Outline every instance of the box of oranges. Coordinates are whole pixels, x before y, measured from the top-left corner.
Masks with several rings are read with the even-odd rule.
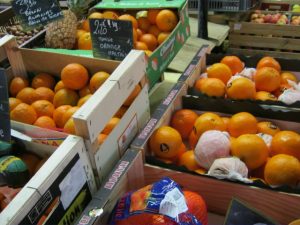
[[[83,139],[77,136],[60,133],[29,125],[25,126],[20,125],[12,125],[12,144],[9,155],[1,156],[1,169],[2,185],[0,189],[1,195],[1,212],[0,217],[3,224],[69,224],[75,221],[91,200],[97,189],[94,175]],[[46,138],[51,131],[53,136],[64,138],[63,142],[60,146],[56,147],[36,142],[35,138],[38,134],[40,138],[44,135]]]
[[[131,149],[139,149],[146,155],[146,160],[150,165],[146,166],[145,173],[146,184],[165,176],[169,176],[186,188],[199,191],[207,201],[208,207],[217,213],[224,214],[232,197],[237,197],[248,202],[256,208],[272,217],[280,223],[285,224],[297,218],[297,212],[299,207],[300,191],[299,187],[300,177],[300,156],[299,151],[300,143],[300,122],[289,121],[289,112],[286,113],[286,107],[281,110],[272,108],[260,109],[250,113],[241,106],[230,107],[219,102],[210,102],[194,96],[187,95],[188,84],[184,83],[177,83],[153,114],[147,124],[131,145]],[[285,214],[280,213],[282,205],[287,204],[291,205]]]
[[[145,69],[146,65],[144,52],[133,50],[122,62],[73,56],[62,54],[15,48],[13,37],[6,36],[8,40],[2,47],[3,51],[8,55],[13,75],[9,81],[10,102],[10,115],[12,124],[18,122],[59,131],[80,136],[84,138],[95,174],[97,181],[101,182],[125,152],[131,141],[142,127],[149,117],[148,83],[146,81]]]

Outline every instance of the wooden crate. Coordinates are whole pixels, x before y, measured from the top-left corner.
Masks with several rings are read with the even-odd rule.
[[[128,56],[121,62],[100,59],[75,56],[24,49],[16,48],[15,42],[12,37],[7,36],[2,48],[7,56],[10,62],[12,73],[21,76],[27,76],[27,72],[37,73],[44,72],[58,76],[63,67],[70,63],[79,63],[85,66],[91,74],[95,73],[102,70],[111,74],[109,78],[89,99],[73,116],[76,130],[76,134],[84,138],[89,153],[92,166],[94,170],[98,185],[110,171],[124,153],[130,142],[139,131],[150,116],[148,89],[148,85],[145,74],[146,66],[145,57],[143,51],[132,50]],[[101,146],[98,144],[97,137],[111,118],[119,109],[138,83],[142,86],[142,90],[128,109],[110,135]]]
[[[77,136],[68,135],[61,145],[58,147],[42,144],[35,141],[29,136],[24,134],[35,133],[44,133],[55,132],[32,126],[23,127],[20,123],[20,126],[12,126],[14,136],[18,136],[28,151],[30,151],[42,157],[50,157],[15,197],[5,209],[1,212],[0,217],[1,224],[9,224],[13,225],[18,224],[38,224],[39,220],[43,217],[46,211],[55,199],[59,200],[47,218],[47,224],[65,224],[70,223],[78,217],[85,207],[91,200],[97,189],[95,180],[87,151],[85,147],[83,139]],[[22,135],[16,134],[16,132],[22,132]],[[60,134],[52,134],[55,135],[62,135]]]
[[[190,96],[186,96],[188,87],[186,83],[177,83],[154,113],[142,131],[132,143],[130,148],[141,150],[144,154],[147,162],[151,162],[152,166],[146,166],[145,175],[146,184],[153,182],[166,175],[172,178],[185,188],[199,192],[207,200],[209,208],[212,212],[223,215],[226,211],[229,203],[232,197],[237,197],[248,202],[251,205],[276,220],[281,224],[285,224],[299,217],[300,197],[300,191],[295,190],[277,189],[272,189],[265,185],[263,186],[257,183],[247,184],[225,180],[219,180],[213,177],[209,177],[205,175],[200,175],[184,169],[175,165],[167,164],[153,158],[149,149],[148,144],[149,139],[155,130],[159,127],[169,124],[172,114],[177,110],[183,108],[189,108],[195,110],[199,113],[204,112],[214,112],[222,116],[243,111],[243,109],[235,108],[236,112],[232,111],[226,107],[224,107],[218,111],[215,110],[216,103],[205,102],[196,97]],[[266,108],[265,112],[268,117],[261,118],[257,117],[258,121],[267,120],[273,122],[283,129],[294,130],[300,133],[300,122],[297,123],[288,121],[271,119],[274,114],[283,114]],[[282,205],[290,205],[289,209],[287,213],[282,214]]]

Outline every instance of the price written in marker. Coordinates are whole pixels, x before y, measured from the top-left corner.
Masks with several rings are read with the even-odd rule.
[[[116,20],[104,19],[89,19],[90,23],[91,35],[92,39],[93,53],[94,57],[100,58],[104,58],[116,60],[123,60],[133,47],[133,32],[132,23],[129,21]]]
[[[10,136],[11,138],[10,131],[10,124],[9,105],[9,100],[7,83],[7,79],[6,74],[4,69],[0,69],[0,122],[0,140],[10,142]]]
[[[20,20],[22,27],[26,30],[31,30],[31,29],[43,26],[55,20],[57,20],[63,18],[63,14],[56,0],[14,0],[12,3],[13,11],[14,9],[15,13]]]

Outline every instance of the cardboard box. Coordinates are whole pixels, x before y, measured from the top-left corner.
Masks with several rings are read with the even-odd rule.
[[[260,182],[256,181],[252,184],[248,184],[226,180],[219,180],[216,178],[204,175],[200,175],[194,172],[188,171],[185,167],[180,167],[174,164],[167,164],[153,157],[148,147],[148,143],[149,139],[155,130],[164,125],[168,125],[171,119],[172,114],[177,110],[183,108],[196,110],[199,114],[203,112],[215,112],[221,115],[229,115],[246,110],[238,106],[232,107],[227,107],[223,104],[203,100],[197,97],[187,96],[187,85],[184,83],[177,83],[153,114],[151,118],[142,131],[132,143],[130,148],[140,150],[144,153],[146,160],[150,165],[145,167],[145,179],[147,184],[159,179],[164,176],[168,176],[172,178],[185,188],[199,192],[207,202],[209,210],[218,214],[224,215],[232,197],[237,197],[247,202],[254,207],[276,220],[281,224],[287,224],[291,221],[299,217],[300,197],[300,190],[283,188],[274,189]],[[277,116],[283,114],[281,111],[276,111],[272,109],[265,109],[258,112],[251,113],[259,119],[268,118],[264,120],[275,122],[283,130],[287,129],[300,132],[300,123],[288,121],[289,117],[286,116],[279,121]],[[282,205],[289,205],[288,210],[282,213]]]
[[[55,147],[36,142],[30,139],[30,136],[18,135],[28,151],[33,152],[42,157],[50,157],[15,197],[5,209],[1,212],[0,217],[1,224],[9,224],[13,225],[18,224],[36,224],[45,217],[45,213],[50,210],[49,208],[53,207],[44,224],[69,224],[73,222],[78,218],[85,207],[91,200],[97,189],[95,180],[87,151],[85,147],[83,139],[77,136],[68,135],[59,147]],[[23,132],[28,134],[38,132],[43,133],[54,132],[32,126],[13,126],[12,128],[19,132]],[[59,134],[52,134],[54,136]]]
[[[91,75],[101,70],[112,74],[106,81],[73,116],[76,130],[76,134],[84,138],[98,185],[110,171],[124,153],[129,145],[130,142],[143,126],[150,116],[148,90],[148,83],[146,82],[145,69],[146,65],[144,52],[133,50],[128,55],[122,62],[107,60],[75,56],[24,49],[19,49],[15,48],[15,43],[11,37],[5,37],[9,40],[5,41],[2,48],[0,43],[0,49],[4,49],[9,59],[13,74],[18,74],[18,76],[27,76],[27,72],[35,73],[44,72],[58,76],[63,67],[70,63],[79,63],[85,66]],[[142,90],[128,109],[112,132],[100,147],[97,140],[98,135],[112,117],[122,105],[138,83],[142,86]]]

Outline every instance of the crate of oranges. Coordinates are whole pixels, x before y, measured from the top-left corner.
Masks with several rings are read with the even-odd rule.
[[[189,94],[213,101],[226,103],[228,107],[236,105],[242,105],[250,110],[254,111],[258,108],[266,108],[271,107],[275,108],[286,107],[291,108],[287,110],[294,109],[294,119],[299,121],[298,112],[297,108],[300,108],[300,90],[299,86],[300,72],[298,64],[298,60],[275,58],[268,56],[257,56],[247,57],[239,55],[207,54],[204,47],[198,51],[178,82],[186,82],[189,86]]]
[[[243,199],[283,224],[287,224],[297,217],[300,201],[300,156],[299,152],[300,142],[300,122],[289,121],[289,114],[284,114],[285,109],[281,110],[265,109],[250,113],[240,106],[228,107],[224,104],[218,103],[218,109],[215,102],[211,103],[187,94],[187,85],[183,83],[177,83],[153,114],[145,127],[133,142],[130,148],[142,150],[149,164],[145,170],[145,178],[150,184],[154,180],[166,176],[172,177],[185,188],[199,191],[208,202],[208,207],[215,209],[217,213],[224,214],[230,201],[233,196]],[[285,214],[280,213],[284,204],[290,205],[289,209]],[[261,204],[261,201],[270,202],[270,204]],[[276,115],[283,115],[281,119]]]
[[[36,142],[37,134],[41,138],[44,134],[47,138],[50,131],[43,128],[28,126],[16,126],[12,124],[12,143],[0,143],[2,151],[5,147],[7,154],[1,156],[0,160],[1,166],[1,174],[2,178],[0,190],[1,202],[1,212],[0,217],[3,224],[44,224],[45,220],[50,224],[69,224],[75,221],[91,200],[97,189],[95,179],[89,158],[85,147],[84,140],[80,137],[51,131],[53,136],[64,137],[64,141],[61,145],[56,147]],[[68,183],[71,179],[73,183]]]
[[[141,51],[133,50],[123,62],[87,58],[83,57],[23,49],[11,51],[14,47],[14,38],[8,40],[2,47],[8,55],[14,76],[9,81],[10,103],[10,116],[12,123],[22,123],[59,131],[84,137],[93,168],[98,181],[104,179],[114,165],[126,150],[130,142],[149,117],[148,85],[145,74],[145,54]]]

